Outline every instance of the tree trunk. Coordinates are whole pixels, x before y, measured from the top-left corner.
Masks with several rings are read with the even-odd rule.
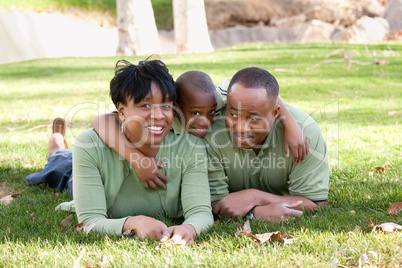
[[[177,53],[198,53],[211,52],[214,50],[211,43],[208,31],[204,2],[203,0],[173,0],[174,25],[175,39]]]
[[[159,38],[155,22],[152,6],[150,0],[116,0],[117,12],[117,23],[119,38],[119,42],[117,50],[117,54],[132,55],[157,54],[161,52]]]

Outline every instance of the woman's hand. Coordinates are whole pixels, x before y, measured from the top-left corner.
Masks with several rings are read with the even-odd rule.
[[[180,246],[184,246],[192,242],[196,236],[196,232],[193,226],[189,224],[185,224],[185,225],[172,226],[166,229],[163,234],[161,241],[162,242],[166,242],[169,238],[172,243],[173,243]]]
[[[163,235],[167,228],[167,226],[162,222],[151,217],[141,215],[139,216],[135,216],[127,218],[127,219],[123,226],[123,232],[130,230],[134,231],[136,235],[140,238],[153,238],[162,239]]]

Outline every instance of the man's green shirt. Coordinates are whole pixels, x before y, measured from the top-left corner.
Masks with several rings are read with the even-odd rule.
[[[304,162],[296,165],[292,163],[292,155],[286,157],[283,144],[283,128],[280,120],[276,119],[258,155],[251,149],[238,148],[232,141],[226,128],[224,118],[220,118],[212,125],[212,131],[205,136],[209,161],[209,178],[212,201],[218,201],[230,193],[247,189],[257,189],[277,195],[303,196],[313,201],[322,201],[327,200],[329,176],[327,160],[327,149],[318,124],[308,115],[299,109],[286,105],[289,111],[295,119],[307,138],[310,145],[310,151]]]

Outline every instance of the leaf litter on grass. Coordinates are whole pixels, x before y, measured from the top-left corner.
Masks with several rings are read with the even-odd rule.
[[[237,228],[236,235],[243,235],[251,238],[255,241],[262,244],[266,242],[270,242],[281,241],[286,245],[287,244],[291,244],[298,238],[287,239],[282,236],[280,231],[273,232],[261,234],[257,234],[253,235],[252,232],[249,221],[248,219],[243,226]]]

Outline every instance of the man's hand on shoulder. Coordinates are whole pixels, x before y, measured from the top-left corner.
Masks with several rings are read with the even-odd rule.
[[[226,218],[237,218],[245,216],[256,204],[255,196],[253,194],[254,189],[249,189],[240,191],[231,193],[223,198],[219,201],[212,203],[213,213],[221,217]]]

